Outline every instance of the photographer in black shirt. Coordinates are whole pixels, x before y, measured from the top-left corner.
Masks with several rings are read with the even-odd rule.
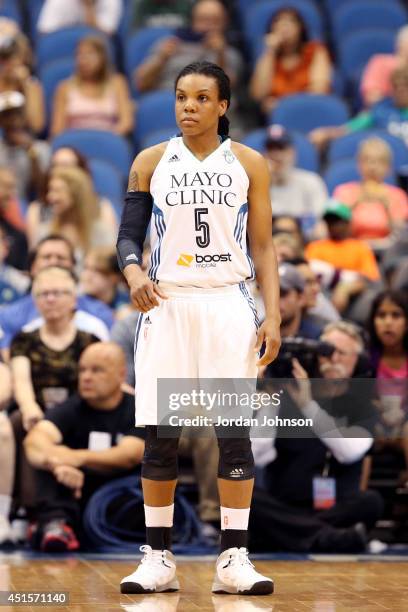
[[[286,381],[285,385],[287,400],[281,403],[279,416],[313,419],[313,430],[306,437],[282,427],[277,427],[275,440],[253,439],[254,452],[256,463],[264,468],[264,490],[255,494],[255,504],[251,513],[253,545],[258,550],[276,548],[286,550],[333,552],[357,552],[365,548],[365,528],[370,529],[381,516],[383,503],[378,493],[361,489],[363,459],[372,446],[375,420],[375,409],[371,403],[370,392],[372,381],[350,380],[356,375],[363,348],[362,338],[354,325],[342,321],[327,325],[320,339],[332,345],[334,349],[331,354],[317,359],[319,379],[309,380],[309,375],[297,359],[293,359],[292,382]],[[262,534],[258,532],[257,525],[262,525]],[[269,537],[265,537],[266,524]]]

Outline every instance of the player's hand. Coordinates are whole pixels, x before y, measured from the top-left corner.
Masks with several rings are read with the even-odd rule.
[[[76,498],[80,498],[84,481],[84,476],[83,472],[78,469],[71,466],[63,465],[59,465],[54,468],[53,473],[57,481],[67,487],[73,490]]]
[[[266,346],[263,356],[257,361],[257,366],[265,366],[272,362],[277,356],[281,345],[280,334],[280,324],[274,320],[269,319],[265,319],[258,330],[257,341],[255,347],[255,352],[259,352],[264,341]]]
[[[167,297],[161,289],[139,268],[139,270],[133,273],[131,277],[128,280],[130,291],[130,295],[132,302],[137,309],[142,312],[145,313],[159,305],[159,301],[158,298],[167,299]]]

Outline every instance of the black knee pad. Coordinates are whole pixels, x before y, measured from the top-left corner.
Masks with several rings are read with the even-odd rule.
[[[147,425],[146,430],[145,449],[142,463],[141,474],[143,478],[159,481],[165,481],[177,479],[178,473],[178,464],[177,455],[179,438],[158,438],[157,433],[157,426]]]
[[[218,437],[218,442],[220,454],[218,472],[218,477],[223,479],[232,480],[248,480],[254,478],[254,461],[252,451],[250,438],[248,432],[248,436],[239,438],[231,437],[226,438]]]

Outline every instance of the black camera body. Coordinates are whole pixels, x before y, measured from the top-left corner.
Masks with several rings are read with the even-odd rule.
[[[330,357],[333,353],[335,349],[332,344],[319,340],[314,340],[301,337],[288,337],[283,339],[277,358],[267,367],[264,378],[293,378],[292,373],[293,366],[292,359],[296,358],[305,370],[310,378],[319,377],[317,356],[323,356]]]

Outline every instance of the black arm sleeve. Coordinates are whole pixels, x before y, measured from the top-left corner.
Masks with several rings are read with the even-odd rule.
[[[128,192],[125,198],[125,204],[122,213],[117,242],[116,246],[117,250],[118,263],[121,271],[128,265],[132,263],[142,265],[142,258],[143,246],[147,230],[151,217],[153,205],[153,199],[150,193],[137,191],[138,192]]]

